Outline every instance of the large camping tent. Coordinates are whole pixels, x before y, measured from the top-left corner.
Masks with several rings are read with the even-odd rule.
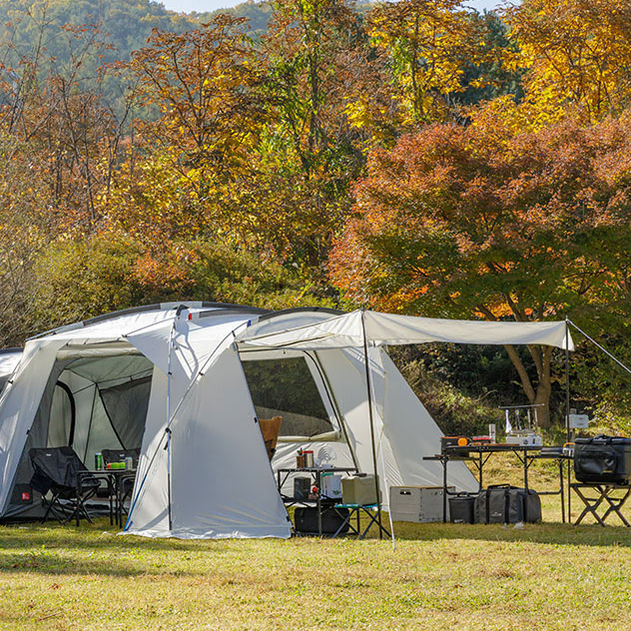
[[[364,312],[346,314],[316,309],[269,312],[245,307],[200,303],[179,303],[140,308],[57,329],[28,342],[12,378],[0,397],[0,515],[5,519],[41,516],[41,500],[36,493],[21,493],[32,475],[28,454],[30,447],[71,445],[88,466],[102,448],[141,448],[138,470],[125,532],[149,536],[204,537],[289,537],[290,527],[272,469],[295,464],[295,449],[308,443],[320,460],[378,475],[385,501],[389,484],[434,485],[442,481],[440,466],[421,457],[438,451],[441,432],[386,354],[386,345],[435,341],[500,344],[547,344],[563,348],[571,343],[564,323],[519,324],[446,321]],[[280,446],[270,466],[256,416],[282,415]],[[472,488],[475,480],[463,464],[450,468],[450,483],[462,489]]]

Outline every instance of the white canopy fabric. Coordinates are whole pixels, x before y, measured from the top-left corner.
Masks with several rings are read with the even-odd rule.
[[[187,310],[175,305],[163,305],[152,310],[114,316],[100,321],[63,328],[28,342],[11,386],[5,389],[0,400],[0,506],[6,515],[19,466],[24,467],[29,436],[45,390],[51,378],[56,379],[55,363],[85,357],[111,359],[119,354],[141,353],[153,363],[153,375],[132,511],[126,532],[148,536],[174,536],[182,538],[263,537],[290,537],[290,524],[276,486],[238,356],[233,345],[233,331],[247,324],[248,319],[256,316],[246,309],[224,316],[230,309],[215,309],[220,315],[213,317],[213,311],[189,304]],[[165,451],[166,436],[173,436]],[[30,446],[61,446],[48,443]],[[209,313],[210,317],[198,318],[202,313]]]
[[[566,322],[543,322],[529,323],[472,321],[437,319],[363,311],[355,311],[351,313],[330,317],[316,323],[278,332],[260,332],[260,328],[254,325],[243,332],[239,337],[239,344],[244,347],[277,347],[307,349],[359,347],[364,344],[364,326],[367,341],[374,345],[397,345],[436,342],[447,342],[463,344],[516,345],[547,345],[565,349],[566,345],[573,351],[573,340],[567,331]]]
[[[255,536],[287,537],[290,533],[286,512],[276,488],[259,429],[255,424],[256,413],[248,393],[247,384],[233,343],[235,330],[247,323],[251,315],[187,319],[188,312],[168,326],[162,323],[126,337],[169,378],[155,387],[165,390],[165,409],[153,411],[149,441],[151,446],[140,459],[137,488],[125,532],[150,536],[174,536],[182,538],[213,538]],[[171,487],[164,487],[168,478]],[[167,441],[167,428],[171,439]]]

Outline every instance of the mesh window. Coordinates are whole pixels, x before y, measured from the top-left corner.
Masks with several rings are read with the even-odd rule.
[[[243,366],[249,389],[259,418],[283,417],[279,436],[298,436],[309,437],[335,430],[330,420],[313,377],[304,358],[285,358],[277,360],[244,361]]]

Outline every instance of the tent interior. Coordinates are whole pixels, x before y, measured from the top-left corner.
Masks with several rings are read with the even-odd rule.
[[[34,447],[72,447],[82,461],[91,469],[95,460],[95,454],[105,449],[140,449],[146,421],[154,365],[141,354],[130,349],[120,355],[122,349],[109,349],[101,348],[97,354],[94,350],[65,350],[59,353],[49,377],[17,469],[9,504],[4,517],[40,518],[45,512],[38,493],[30,489],[29,483],[33,473],[28,451]]]

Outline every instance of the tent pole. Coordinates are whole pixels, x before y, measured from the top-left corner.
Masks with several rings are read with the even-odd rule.
[[[569,417],[570,413],[570,388],[569,365],[569,321],[566,315],[566,319],[565,326],[566,324],[565,343],[565,382],[566,414],[566,428],[567,442],[570,442],[571,438],[570,433],[570,421]]]
[[[171,479],[171,441],[172,437],[171,424],[171,384],[172,372],[171,368],[172,360],[172,355],[177,321],[185,306],[181,305],[176,312],[171,331],[169,343],[168,368],[167,373],[167,426],[165,431],[167,435],[166,439],[167,459],[167,494],[169,531],[171,532],[173,527],[172,516],[172,502]]]
[[[566,417],[566,441],[571,443],[570,422],[570,381],[569,358],[569,319],[566,315],[565,324],[565,373]],[[571,523],[571,464],[569,459],[567,462],[567,481],[568,487],[567,491],[568,503],[567,511],[568,515],[568,523]],[[565,515],[561,514],[564,522]],[[563,506],[562,508],[562,513],[564,513]]]
[[[361,317],[363,338],[366,378],[367,393],[369,414],[369,419],[371,438],[372,455],[375,478],[375,484],[377,501],[379,534],[379,538],[382,539],[383,526],[382,528],[381,506],[380,487],[377,464],[376,442],[375,441],[373,408],[372,393],[367,336],[365,322],[365,310],[362,309]]]

